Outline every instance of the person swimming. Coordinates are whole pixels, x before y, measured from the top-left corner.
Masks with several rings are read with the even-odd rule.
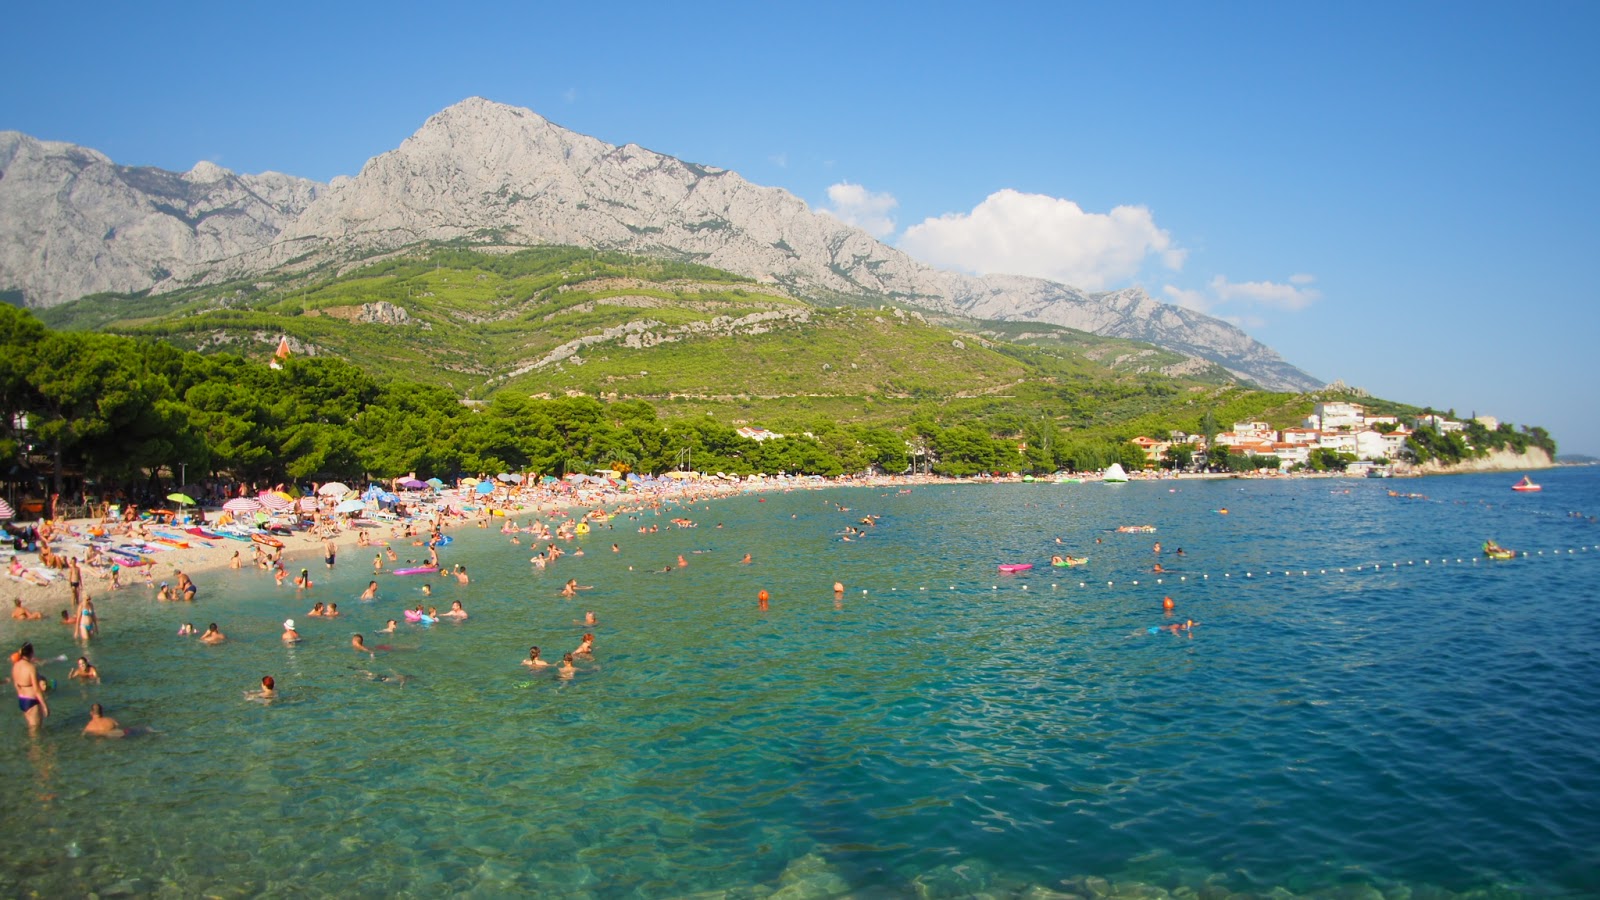
[[[550,666],[551,664],[540,658],[540,650],[536,645],[530,648],[528,659],[522,660],[521,664],[530,668],[542,668]]]
[[[82,732],[85,736],[97,737],[118,738],[124,737],[127,733],[115,719],[105,715],[102,704],[96,702],[91,707],[89,720]]]
[[[563,657],[558,669],[558,673],[562,679],[571,679],[574,675],[576,670],[574,665],[572,653],[566,653]]]
[[[85,657],[79,657],[73,671],[69,673],[69,678],[81,680],[85,682],[100,682],[100,676],[96,667]]]
[[[300,641],[302,638],[295,629],[295,621],[291,618],[283,621],[283,632],[281,636],[282,641],[291,643]]]
[[[378,583],[373,579],[360,596],[360,599],[366,601],[375,600],[378,588]]]

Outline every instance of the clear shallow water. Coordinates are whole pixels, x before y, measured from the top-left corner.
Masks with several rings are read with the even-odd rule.
[[[103,892],[673,896],[714,889],[755,897],[782,888],[804,896],[1017,893],[1033,885],[1083,891],[1085,875],[1176,890],[1324,893],[1358,884],[1424,893],[1504,886],[1535,895],[1600,893],[1600,651],[1588,608],[1600,568],[1600,527],[1566,513],[1600,514],[1600,470],[1545,472],[1543,494],[1517,497],[1506,474],[1413,480],[975,486],[806,492],[727,499],[689,513],[701,526],[639,533],[627,518],[580,540],[588,554],[536,574],[500,533],[465,529],[443,556],[474,573],[466,587],[434,580],[436,605],[463,600],[468,622],[372,634],[419,596],[419,579],[383,576],[379,603],[359,603],[371,561],[350,550],[333,575],[308,556],[317,586],[304,597],[253,572],[210,574],[199,607],[158,606],[139,588],[97,602],[109,636],[92,650],[106,683],[57,690],[46,737],[30,743],[15,713],[4,720],[7,834],[0,890],[60,895]],[[599,614],[596,659],[568,683],[518,666],[534,642],[553,660],[578,643],[584,609]],[[76,735],[96,698],[120,721],[161,733],[93,743]],[[33,638],[43,656],[77,653],[55,626],[37,622],[9,630]],[[1190,638],[1158,633],[1164,594],[1201,625]],[[231,640],[214,648],[174,636],[180,621],[218,622]],[[1485,536],[1534,555],[1506,563],[1473,562]],[[884,517],[866,540],[844,543],[835,534],[867,512]],[[242,695],[267,673],[278,678],[283,698],[266,706]],[[346,648],[355,630],[392,648],[371,661]],[[294,616],[307,642],[286,649],[277,638],[283,617]],[[1050,569],[1053,552],[1090,555],[1087,569]],[[338,621],[304,617],[317,599],[341,604]],[[555,596],[566,577],[596,586],[573,601]],[[1156,535],[1109,534],[1117,524],[1156,524]],[[996,563],[1034,561],[1026,575],[998,576]],[[756,611],[759,589],[772,592],[771,612]],[[682,552],[689,567],[658,574]],[[1390,488],[1430,499],[1391,499]]]

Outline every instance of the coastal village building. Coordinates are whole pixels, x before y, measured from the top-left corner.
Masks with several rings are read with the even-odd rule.
[[[1309,463],[1313,450],[1322,449],[1350,455],[1364,463],[1346,471],[1358,472],[1373,465],[1372,461],[1401,459],[1404,454],[1406,440],[1413,433],[1400,423],[1398,417],[1389,415],[1368,416],[1363,405],[1345,402],[1326,402],[1317,404],[1301,426],[1276,431],[1266,422],[1246,421],[1233,423],[1232,430],[1216,433],[1212,444],[1223,452],[1247,456],[1276,457],[1283,469]],[[1145,436],[1134,438],[1133,442],[1145,452],[1147,465],[1154,466],[1169,458],[1173,445],[1186,444],[1195,448],[1197,459],[1203,460],[1208,449],[1202,436],[1174,432],[1170,441],[1161,441]],[[1420,424],[1431,424],[1442,432],[1461,431],[1466,425],[1438,415],[1419,417]],[[1499,424],[1493,417],[1480,416],[1473,419],[1489,429]]]
[[[736,433],[740,436],[758,442],[784,438],[783,434],[775,433],[763,428],[746,426],[738,429]]]

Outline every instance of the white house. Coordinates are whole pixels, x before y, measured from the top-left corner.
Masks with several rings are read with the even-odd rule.
[[[1350,432],[1328,432],[1324,431],[1318,443],[1319,448],[1332,450],[1338,452],[1354,454],[1359,456],[1359,450],[1356,433]]]
[[[1365,410],[1361,405],[1344,402],[1322,402],[1314,405],[1313,414],[1319,421],[1321,430],[1328,431],[1355,429],[1362,424]]]

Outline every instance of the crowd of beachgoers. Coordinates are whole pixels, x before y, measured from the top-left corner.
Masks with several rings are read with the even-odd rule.
[[[526,531],[535,568],[550,566],[565,552],[560,545],[589,529],[589,521],[676,505],[681,507],[742,493],[852,485],[906,485],[948,481],[927,475],[844,479],[787,478],[743,480],[716,478],[540,483],[499,483],[466,479],[454,486],[437,483],[380,497],[376,491],[358,510],[336,511],[353,499],[348,491],[318,492],[318,486],[274,513],[236,515],[223,504],[188,509],[188,515],[135,514],[109,509],[99,517],[43,521],[30,526],[3,564],[13,584],[11,603],[12,682],[30,728],[37,728],[48,713],[48,698],[17,624],[49,618],[58,621],[82,654],[69,677],[98,681],[90,648],[107,637],[96,605],[113,608],[126,602],[193,603],[203,592],[208,571],[258,568],[281,584],[310,588],[314,568],[333,567],[342,551],[357,551],[353,565],[365,565],[365,551],[374,551],[373,573],[420,574],[467,582],[466,566],[440,563],[439,548],[451,543],[450,530],[466,525],[500,528],[517,544]],[[544,660],[535,649],[523,663],[532,669],[554,666],[562,677],[571,677],[575,660],[591,652],[592,635],[561,660]],[[443,611],[423,603],[403,613],[409,620],[425,622],[468,616],[458,600]],[[206,643],[226,642],[226,631],[214,622],[200,627],[187,622],[180,633]],[[96,707],[84,733],[120,737],[125,729]],[[317,603],[309,616],[338,616],[337,606]],[[299,640],[294,619],[283,621],[283,640]],[[276,689],[268,676],[254,693],[269,698]],[[569,598],[584,587],[569,579],[561,591]],[[368,650],[359,634],[351,640],[355,650]]]

